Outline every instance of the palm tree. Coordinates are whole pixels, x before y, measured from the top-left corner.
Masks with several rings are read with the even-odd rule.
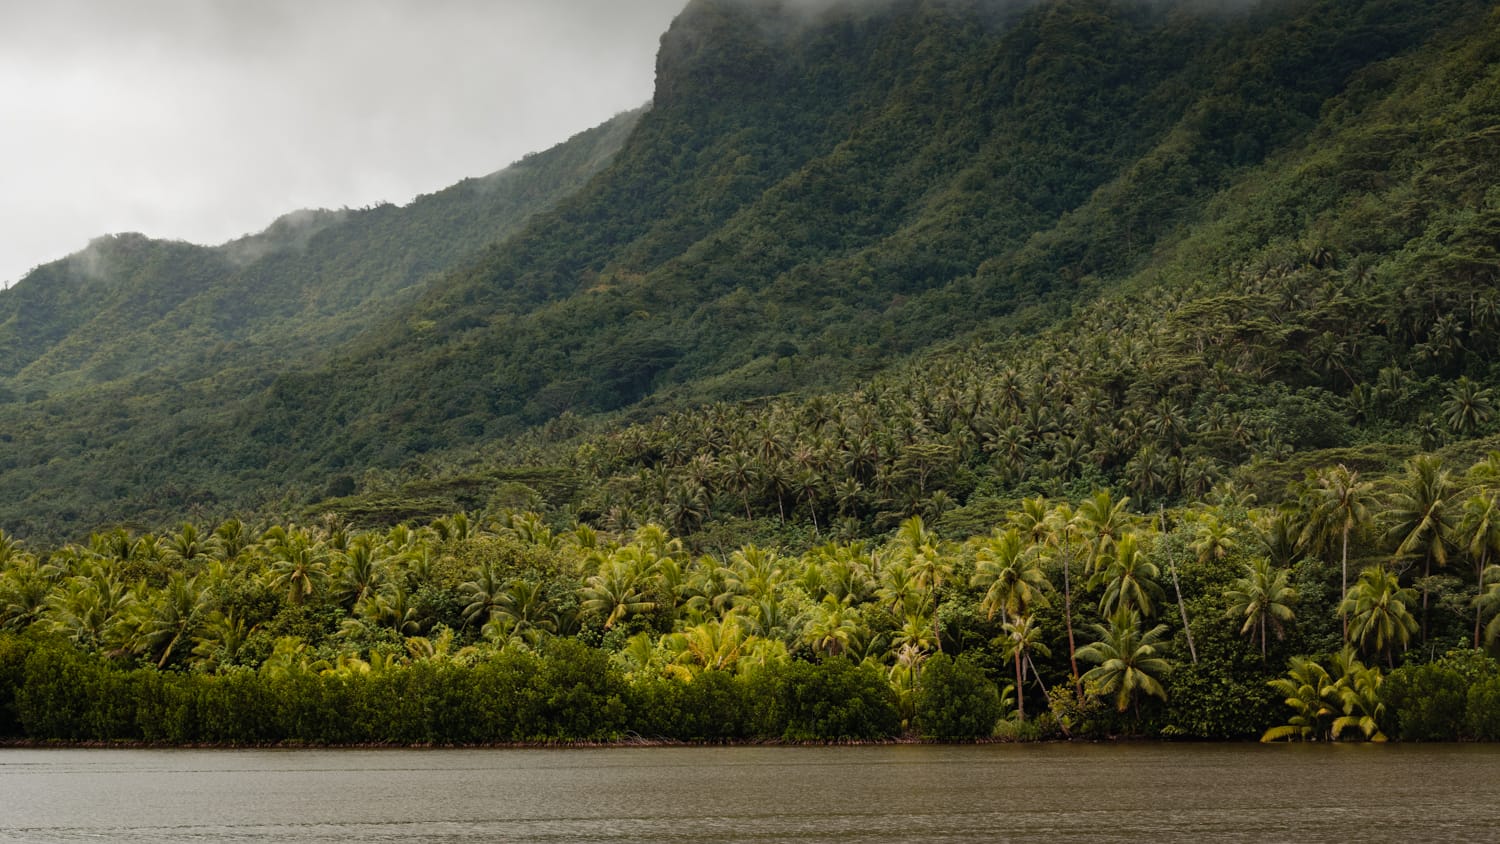
[[[216,610],[209,615],[193,638],[193,653],[195,657],[195,667],[216,668],[237,659],[251,632],[240,612],[232,607],[226,610]]]
[[[1443,414],[1451,430],[1459,435],[1470,435],[1494,415],[1493,393],[1490,389],[1483,388],[1465,376],[1458,379],[1449,390],[1446,401],[1442,405]]]
[[[214,531],[213,536],[221,559],[227,561],[232,560],[240,554],[250,543],[250,539],[241,520],[232,518],[220,524]]]
[[[1166,700],[1166,693],[1159,679],[1171,669],[1170,661],[1158,655],[1158,646],[1168,632],[1167,625],[1159,625],[1144,633],[1140,633],[1141,617],[1134,609],[1122,608],[1114,613],[1108,625],[1091,625],[1098,640],[1077,651],[1079,658],[1096,665],[1083,676],[1085,682],[1094,683],[1101,694],[1113,696],[1117,711],[1122,713],[1133,707],[1138,708],[1140,696],[1147,695]]]
[[[50,593],[47,602],[47,616],[52,629],[87,650],[99,650],[107,646],[119,646],[128,635],[126,628],[130,612],[138,600],[137,593],[115,578],[104,564],[93,564],[85,573],[68,577],[61,589]]]
[[[0,629],[20,631],[41,619],[46,609],[48,597],[52,590],[59,571],[55,567],[39,565],[30,555],[13,552],[8,555],[0,566]]]
[[[1446,566],[1450,535],[1454,529],[1451,499],[1458,489],[1451,475],[1436,455],[1420,455],[1407,462],[1406,473],[1398,481],[1391,498],[1388,512],[1391,518],[1388,536],[1397,541],[1396,557],[1420,554],[1423,560],[1421,640],[1427,640],[1428,602],[1432,565]]]
[[[775,550],[760,548],[748,543],[730,554],[728,580],[740,594],[754,598],[772,597],[786,577],[787,571],[784,562]]]
[[[1343,463],[1316,473],[1306,494],[1307,520],[1301,542],[1320,549],[1336,534],[1341,540],[1341,605],[1348,593],[1348,555],[1350,534],[1371,522],[1370,505],[1374,503],[1373,485],[1359,480],[1358,473],[1349,469]],[[1347,619],[1344,619],[1344,630],[1347,637]]]
[[[954,562],[950,555],[948,545],[926,528],[920,516],[911,516],[900,525],[893,546],[894,558],[911,569],[916,587],[930,593],[934,604],[938,603],[937,592],[954,572]],[[942,651],[941,636],[938,617],[934,612],[933,617],[934,642],[938,652]]]
[[[691,479],[678,479],[670,487],[667,499],[664,505],[664,512],[667,519],[676,530],[682,533],[688,533],[700,526],[709,513],[710,495],[703,485]]]
[[[1379,692],[1384,678],[1378,667],[1368,667],[1353,658],[1352,654],[1346,654],[1346,670],[1338,681],[1337,687],[1344,714],[1332,722],[1331,733],[1336,740],[1352,729],[1360,732],[1365,739],[1374,742],[1384,742],[1388,739],[1380,729],[1380,722],[1385,718],[1385,705]]]
[[[22,550],[20,541],[8,534],[2,529],[0,529],[0,570],[8,565],[14,557],[18,557]]]
[[[1260,638],[1263,663],[1267,655],[1268,630],[1274,630],[1279,640],[1284,637],[1284,626],[1295,618],[1292,606],[1298,601],[1298,593],[1289,585],[1290,571],[1286,569],[1273,569],[1268,560],[1261,558],[1244,565],[1245,576],[1237,579],[1224,596],[1228,605],[1225,618],[1245,618],[1240,634]]]
[[[1473,647],[1477,650],[1480,646],[1482,603],[1480,598],[1484,593],[1484,573],[1496,551],[1500,551],[1500,498],[1494,490],[1486,490],[1470,496],[1462,505],[1454,534],[1456,543],[1469,557],[1475,566],[1476,584],[1475,613],[1473,635]]]
[[[1074,539],[1079,530],[1071,507],[1065,503],[1061,503],[1046,513],[1043,522],[1043,547],[1055,554],[1062,572],[1064,591],[1064,608],[1063,612],[1068,644],[1071,676],[1078,701],[1083,702],[1084,692],[1077,662],[1077,650],[1073,622],[1071,592],[1072,569],[1074,560]]]
[[[1268,729],[1261,738],[1262,743],[1284,739],[1319,740],[1327,737],[1331,728],[1331,719],[1343,709],[1337,685],[1326,669],[1313,659],[1297,656],[1291,658],[1286,676],[1269,681],[1269,685],[1284,697],[1284,702],[1294,710],[1287,724]]]
[[[662,561],[657,571],[664,572],[666,576],[657,578],[657,594],[664,596],[679,594],[685,596],[684,605],[689,612],[699,617],[719,616],[730,610],[734,604],[744,597],[742,583],[735,578],[732,568],[720,565],[711,557],[702,557],[684,580],[675,560],[671,558]],[[680,585],[674,588],[673,581],[680,581]]]
[[[361,601],[355,608],[355,618],[345,622],[357,626],[364,623],[393,630],[403,636],[415,636],[421,632],[422,620],[417,608],[412,602],[412,594],[399,579],[387,584],[385,588]]]
[[[748,636],[742,619],[732,609],[723,618],[706,621],[662,638],[661,644],[670,656],[668,669],[686,681],[706,670],[732,670],[745,650],[752,645],[754,637]]]
[[[744,504],[746,520],[752,520],[751,503],[752,493],[756,489],[760,474],[757,464],[751,456],[742,452],[735,452],[728,455],[721,464],[728,486],[738,492]]]
[[[1378,564],[1363,570],[1340,608],[1350,620],[1350,636],[1363,647],[1386,655],[1388,664],[1393,665],[1393,646],[1398,645],[1404,650],[1418,626],[1406,606],[1415,596],[1413,590],[1401,587],[1397,576]]]
[[[1193,539],[1188,544],[1189,549],[1193,551],[1199,563],[1221,562],[1238,546],[1235,537],[1237,531],[1230,522],[1210,511],[1198,521]]]
[[[1045,591],[1050,588],[1033,547],[1029,545],[1016,528],[1012,527],[1002,532],[998,529],[988,538],[978,541],[975,553],[975,572],[971,579],[972,586],[986,590],[980,606],[991,620],[999,612],[1003,623],[1026,614],[1030,607],[1046,605]]]
[[[1473,601],[1476,608],[1476,614],[1494,613],[1500,609],[1500,565],[1492,565],[1487,567],[1481,575],[1480,592]],[[1500,641],[1500,614],[1496,614],[1485,627],[1484,639],[1488,646]]]
[[[1113,551],[1115,544],[1126,531],[1132,521],[1126,509],[1130,500],[1127,496],[1116,501],[1108,489],[1096,491],[1077,506],[1074,518],[1079,534],[1084,537],[1089,550],[1085,559],[1085,571],[1091,574],[1098,571]]]
[[[512,513],[505,523],[504,530],[526,545],[554,551],[560,548],[562,541],[540,515],[534,512]]]
[[[208,621],[216,603],[211,590],[198,583],[198,577],[187,577],[181,572],[174,572],[165,588],[151,598],[141,629],[146,648],[153,653],[160,653],[155,665],[160,669],[167,665],[177,647],[185,638],[189,638]]]
[[[589,577],[586,584],[580,592],[582,611],[603,615],[605,630],[634,614],[655,611],[657,604],[642,587],[642,572],[634,562],[617,553],[606,560],[598,573]]]
[[[1031,653],[1038,653],[1045,657],[1050,656],[1050,651],[1042,641],[1042,631],[1035,623],[1034,615],[1015,615],[1011,621],[1006,621],[1003,626],[1004,634],[1003,639],[1016,673],[1016,697],[1020,719],[1025,720],[1024,699],[1025,677],[1031,662]]]
[[[898,647],[894,662],[887,674],[888,681],[896,694],[904,726],[909,726],[915,715],[915,700],[920,679],[922,666],[928,656],[923,650],[914,645],[906,644]]]
[[[802,582],[813,587],[807,591],[815,597],[831,595],[846,606],[864,602],[877,590],[877,584],[872,575],[874,557],[866,550],[861,542],[845,545],[829,544],[813,549],[810,556],[817,562],[806,569]],[[913,573],[913,589],[922,590]]]
[[[466,602],[462,613],[466,623],[483,625],[494,615],[506,586],[506,579],[503,573],[492,560],[485,560],[473,571],[475,579],[461,583],[460,590]]]
[[[519,636],[533,644],[545,633],[555,632],[556,625],[549,612],[545,592],[542,586],[534,581],[519,578],[510,581],[496,598],[490,621],[504,625],[511,636]]]
[[[892,646],[898,648],[911,647],[926,652],[932,648],[933,642],[931,631],[931,620],[929,616],[914,612],[904,615],[901,627],[897,630],[892,639]]]
[[[349,608],[376,593],[382,584],[385,577],[383,561],[369,536],[363,535],[350,542],[339,563],[335,579],[338,599]]]
[[[850,650],[861,631],[857,611],[828,595],[814,611],[802,637],[815,650],[835,657]]]
[[[1295,512],[1291,508],[1283,507],[1273,510],[1259,512],[1251,523],[1257,544],[1273,566],[1280,568],[1290,567],[1303,557],[1306,545],[1302,538],[1304,531]]]
[[[824,484],[824,477],[812,468],[802,468],[797,470],[793,480],[792,491],[806,503],[808,511],[813,523],[815,535],[820,532],[818,517],[819,498],[823,490]]]
[[[1095,578],[1105,583],[1105,590],[1100,603],[1100,614],[1112,614],[1121,609],[1136,611],[1148,618],[1155,614],[1154,600],[1165,599],[1165,594],[1156,581],[1159,576],[1159,569],[1140,548],[1135,533],[1125,533],[1116,543],[1109,567]]]
[[[196,525],[189,522],[185,522],[180,525],[178,533],[168,539],[167,548],[168,555],[176,562],[188,565],[194,564],[200,556],[205,555],[208,550],[208,543],[203,540]]]
[[[299,530],[288,534],[282,534],[274,540],[271,549],[273,560],[270,570],[271,578],[269,584],[272,589],[282,589],[286,591],[288,603],[298,607],[328,579],[327,566],[330,556],[328,549],[320,542],[316,542],[304,531]]]
[[[930,595],[924,590],[918,587],[915,576],[910,568],[903,561],[891,560],[880,566],[878,572],[878,583],[874,598],[877,606],[897,617],[914,612],[929,604]]]

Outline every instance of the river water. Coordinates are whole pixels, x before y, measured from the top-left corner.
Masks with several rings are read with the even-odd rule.
[[[1500,841],[1500,746],[1400,745],[1041,744],[969,746],[642,748],[535,750],[162,750],[130,749],[0,750],[0,841],[245,842],[559,842],[692,841],[738,842],[1243,841]]]

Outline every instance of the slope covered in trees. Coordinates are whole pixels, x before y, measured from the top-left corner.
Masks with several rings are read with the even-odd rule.
[[[644,415],[694,404],[850,384],[894,361],[1034,304],[1086,299],[1132,273],[1150,272],[1166,245],[1241,186],[1258,183],[1322,130],[1351,81],[1367,86],[1394,70],[1385,61],[1478,27],[1483,4],[1282,4],[1223,13],[1155,4],[1072,2],[996,8],[986,3],[834,4],[819,16],[797,16],[757,2],[691,3],[663,40],[656,103],[601,177],[477,261],[431,285],[423,298],[378,329],[342,348],[331,367],[248,385],[230,423],[201,418],[187,399],[182,429],[145,460],[127,432],[105,446],[133,478],[113,495],[81,483],[72,494],[76,514],[172,513],[195,503],[303,500],[358,484],[371,467],[392,469],[454,449],[491,442],[554,419],[627,409]],[[1225,243],[1217,261],[1248,260],[1258,243]],[[1262,236],[1301,238],[1303,223],[1282,219]]]
[[[1112,734],[1289,738],[1495,738],[1497,608],[1500,265],[1500,13],[1485,2],[1286,2],[1231,9],[1079,0],[999,7],[984,3],[831,4],[815,16],[749,0],[695,0],[663,40],[656,101],[599,176],[309,369],[243,388],[227,420],[186,416],[165,449],[142,450],[123,405],[100,427],[52,465],[93,459],[89,484],[10,505],[40,531],[8,545],[0,594],[0,670],[16,690],[0,728],[33,736],[416,741],[593,738],[636,733],[690,738]],[[34,534],[113,513],[177,522],[192,503],[257,515],[47,544]]]
[[[328,442],[333,406],[356,403],[362,414],[342,426],[327,458],[366,466],[547,421],[560,413],[750,397],[838,383],[1042,297],[1069,299],[1088,291],[1087,278],[1124,276],[1217,191],[1314,130],[1320,110],[1359,68],[1414,46],[1448,23],[1459,7],[1409,9],[1398,19],[1370,7],[1285,7],[1225,17],[1141,4],[1048,3],[996,18],[985,4],[907,3],[844,11],[782,27],[763,26],[759,3],[692,3],[663,40],[657,102],[613,167],[599,181],[496,253],[495,260],[438,284],[399,331],[332,373],[283,380],[260,415],[247,454],[281,438]]]
[[[385,320],[443,272],[479,257],[484,247],[516,230],[532,215],[574,192],[610,160],[641,115],[628,112],[549,151],[527,157],[504,170],[419,197],[404,207],[389,205],[343,211],[302,211],[286,215],[262,232],[215,247],[158,241],[134,234],[101,237],[80,253],[36,269],[13,288],[0,293],[0,427],[6,447],[0,470],[10,524],[67,523],[85,514],[73,508],[124,495],[138,503],[109,515],[133,511],[151,494],[128,467],[263,387],[279,372],[316,366],[349,338]]]
[[[850,391],[805,396],[839,364],[798,351],[762,368],[803,394],[664,414],[568,445],[581,420],[570,415],[516,446],[477,451],[457,471],[446,457],[433,457],[437,477],[463,475],[446,507],[470,507],[525,475],[517,464],[544,464],[553,475],[537,476],[536,492],[591,519],[658,520],[680,530],[741,531],[757,516],[841,529],[848,537],[886,529],[912,514],[978,520],[1030,493],[1076,496],[1107,482],[1148,505],[1200,497],[1220,480],[1233,479],[1258,494],[1277,497],[1307,469],[1342,461],[1364,471],[1390,471],[1414,452],[1445,446],[1471,460],[1492,446],[1495,279],[1494,214],[1495,36],[1493,13],[1477,8],[1427,48],[1375,64],[1325,102],[1303,138],[1256,165],[1240,165],[1238,178],[1157,240],[1149,258],[1113,281],[1075,268],[1076,283],[1018,301],[1010,316],[982,323],[969,342],[916,358]],[[1140,163],[1141,171],[1098,189],[1086,204],[1008,259],[1034,262],[1047,249],[1076,239],[1096,251],[1110,246],[1124,202],[1147,201],[1165,173],[1203,166],[1185,152],[1180,128]],[[954,284],[970,296],[940,314],[960,326],[985,305],[981,291],[1007,283],[1000,258]],[[403,495],[372,475],[361,498],[334,505],[341,513],[382,512]],[[684,386],[705,389],[727,382],[712,377]],[[861,346],[862,359],[881,359],[875,346]],[[411,489],[442,490],[440,479]],[[513,469],[483,478],[496,463]],[[1251,56],[1260,71],[1270,60]]]

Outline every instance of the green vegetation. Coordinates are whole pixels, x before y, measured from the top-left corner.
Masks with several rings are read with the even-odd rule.
[[[248,507],[238,485],[215,482],[197,471],[174,471],[166,478],[151,469],[163,447],[226,417],[229,408],[266,388],[278,373],[325,365],[344,343],[393,317],[446,271],[481,259],[484,249],[576,190],[607,164],[641,116],[637,110],[495,173],[416,198],[410,205],[288,213],[263,232],[210,248],[125,234],[101,237],[80,253],[36,269],[14,288],[0,293],[0,450],[0,513],[10,530],[47,534],[139,512],[177,515],[188,509],[214,509],[221,499]],[[320,485],[336,493],[347,476]]]
[[[1212,13],[1197,5],[1061,0],[996,11],[983,2],[840,7],[796,22],[750,0],[694,0],[664,38],[654,104],[534,160],[547,175],[503,201],[504,226],[471,218],[476,186],[467,183],[411,205],[289,220],[239,245],[270,250],[232,271],[265,299],[228,310],[217,280],[234,252],[120,237],[96,246],[115,272],[89,287],[87,255],[40,270],[0,298],[0,517],[7,527],[0,594],[0,727],[14,736],[178,741],[471,742],[670,738],[695,741],[1092,736],[1372,740],[1492,739],[1500,690],[1500,418],[1500,253],[1500,18],[1489,3],[1304,0]],[[213,319],[244,325],[244,346],[206,347]],[[315,260],[327,268],[304,292],[285,286]]]
[[[361,263],[397,279],[374,289],[410,291],[383,310],[332,293],[303,296],[293,255],[312,254],[339,226],[261,260],[256,308],[199,307],[171,310],[172,320],[109,309],[100,321],[45,320],[56,340],[23,342],[0,363],[0,428],[12,437],[0,466],[0,522],[21,535],[62,540],[114,521],[155,529],[193,513],[207,519],[251,512],[291,517],[299,504],[352,492],[384,495],[416,473],[479,476],[524,454],[528,436],[555,440],[713,403],[858,391],[895,365],[941,389],[977,360],[996,376],[1015,368],[1031,404],[1054,393],[1088,424],[1063,425],[1052,406],[1028,420],[987,408],[1007,442],[1017,459],[1049,434],[1068,447],[1064,464],[1104,461],[1107,482],[1133,461],[1138,487],[1179,496],[1255,456],[1390,438],[1395,431],[1473,436],[1487,427],[1486,321],[1473,284],[1492,272],[1489,137],[1493,27],[1486,4],[1294,2],[1232,13],[1104,0],[1056,1],[997,14],[985,3],[864,5],[781,26],[756,2],[696,0],[663,38],[657,98],[611,157],[602,138],[555,151],[565,174],[512,235],[475,225],[451,247],[448,219],[471,219],[439,193],[428,216],[396,208],[351,215],[350,224],[389,215],[393,227],[328,256],[328,285],[363,292]],[[1089,425],[1177,409],[1164,434],[1146,442],[1103,442]],[[65,289],[40,276],[0,295],[0,322],[24,332],[18,305]],[[164,296],[193,274],[148,260],[129,287]],[[1093,372],[1092,384],[1033,376],[1048,348]],[[215,338],[252,319],[268,356],[223,347]],[[64,349],[95,349],[122,327],[144,326],[91,367]],[[962,505],[986,479],[925,478],[929,486]],[[1033,493],[1041,459],[1020,477],[989,477],[997,493]],[[1475,399],[1453,419],[1436,406],[1464,376]],[[1203,444],[1198,425],[1227,415],[1243,424]],[[1351,426],[1340,402],[1351,397],[1378,413]],[[1205,370],[1223,384],[1220,401],[1198,404]],[[131,362],[126,380],[94,381],[109,361]],[[420,516],[475,506],[442,494]],[[1373,390],[1381,369],[1399,402]],[[140,369],[161,356],[183,366]],[[973,342],[969,356],[943,350]]]
[[[941,739],[1138,734],[1210,738],[1421,740],[1492,737],[1500,667],[1483,649],[1500,644],[1500,566],[1453,565],[1451,574],[1424,577],[1406,527],[1411,479],[1436,471],[1451,479],[1429,515],[1452,524],[1437,537],[1455,564],[1490,560],[1500,541],[1475,542],[1455,514],[1500,493],[1499,452],[1458,475],[1424,455],[1411,459],[1407,474],[1371,485],[1343,466],[1313,472],[1281,506],[1261,508],[1232,484],[1217,486],[1204,503],[1142,516],[1104,491],[1075,503],[1033,497],[1006,514],[992,533],[951,542],[910,516],[884,542],[824,540],[796,554],[747,544],[732,551],[699,553],[655,523],[617,534],[524,512],[444,517],[419,528],[355,531],[330,518],[311,528],[277,524],[256,532],[231,519],[209,532],[188,522],[162,536],[111,531],[40,553],[0,534],[0,722],[11,735],[45,739],[446,743],[620,739],[628,735],[698,741],[747,739],[866,740],[912,734]],[[1366,504],[1352,520],[1328,520],[1327,488],[1333,479],[1364,490]],[[1363,567],[1342,600],[1342,561],[1347,553]],[[1420,633],[1421,597],[1413,582],[1428,591],[1427,634]]]

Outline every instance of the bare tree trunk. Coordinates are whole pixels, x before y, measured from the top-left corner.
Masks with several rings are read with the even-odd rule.
[[[1422,642],[1424,646],[1428,643],[1429,598],[1430,576],[1432,556],[1430,552],[1425,557],[1422,597]]]
[[[1175,558],[1170,551],[1169,543],[1167,547],[1168,560],[1184,630],[1193,665],[1198,665],[1198,659],[1192,635],[1188,616],[1182,595],[1175,565]],[[1159,514],[1164,540],[1166,535],[1164,507],[1159,510]]]
[[[1342,627],[1343,643],[1348,644],[1348,620],[1346,611],[1343,604],[1347,598],[1348,562],[1348,545],[1350,526],[1346,519],[1342,534],[1342,570],[1341,595],[1339,611]]]
[[[1070,545],[1065,549],[1063,560],[1064,564],[1063,568],[1065,593],[1065,610],[1064,614],[1068,640],[1069,654],[1072,676],[1077,698],[1081,704],[1084,698],[1084,694],[1076,658],[1076,647],[1072,621],[1070,580],[1071,558],[1071,549]]]
[[[1015,663],[1016,679],[1016,697],[1020,719],[1025,721],[1024,698],[1024,682],[1022,676],[1022,659],[1021,655],[1018,651],[1013,654],[1013,659]]]
[[[1483,608],[1482,598],[1484,594],[1483,583],[1484,557],[1488,554],[1487,550],[1476,564],[1476,584],[1477,596],[1475,602],[1475,617],[1473,639],[1473,648],[1477,651],[1480,647],[1480,641],[1481,619]]]

